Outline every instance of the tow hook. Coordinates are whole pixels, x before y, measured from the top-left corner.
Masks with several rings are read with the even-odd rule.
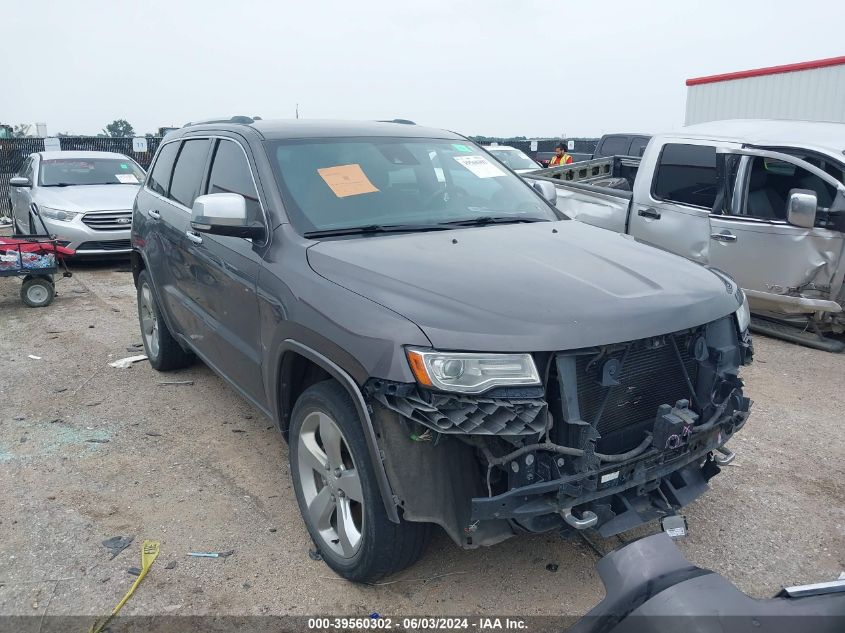
[[[575,517],[572,512],[572,508],[565,508],[560,511],[560,513],[567,524],[576,529],[581,530],[593,527],[597,524],[598,518],[596,514],[588,510],[583,512],[580,519]]]
[[[714,455],[714,461],[720,466],[726,466],[731,463],[735,459],[736,455],[734,452],[724,446],[721,446],[716,449],[720,455]]]

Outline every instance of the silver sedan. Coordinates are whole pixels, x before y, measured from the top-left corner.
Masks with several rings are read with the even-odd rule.
[[[91,151],[57,151],[33,153],[27,158],[18,174],[10,180],[12,213],[16,234],[52,234],[65,246],[76,251],[78,255],[113,255],[130,253],[130,233],[133,201],[145,177],[143,169],[129,157],[118,153]]]

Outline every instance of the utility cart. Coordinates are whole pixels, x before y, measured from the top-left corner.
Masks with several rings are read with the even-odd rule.
[[[71,277],[72,273],[67,268],[64,258],[75,254],[73,250],[60,246],[54,236],[46,235],[15,235],[11,237],[0,236],[0,277],[22,277],[23,281],[20,294],[23,302],[30,307],[44,307],[51,303],[55,295],[55,276],[62,267],[62,277]]]

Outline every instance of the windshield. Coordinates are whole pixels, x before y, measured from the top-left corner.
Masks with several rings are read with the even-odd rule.
[[[504,149],[488,148],[488,151],[494,156],[510,168],[515,170],[518,169],[539,169],[539,165],[521,151],[516,149]]]
[[[94,158],[76,159],[47,159],[41,161],[39,180],[41,186],[61,186],[111,184],[124,184],[139,185],[144,179],[144,172],[138,165],[129,159]]]
[[[559,218],[548,204],[519,178],[484,155],[483,150],[468,141],[455,142],[442,139],[363,137],[291,140],[268,142],[267,149],[289,213],[295,226],[303,233],[324,230],[372,226],[428,226],[487,218],[503,221],[555,220]]]

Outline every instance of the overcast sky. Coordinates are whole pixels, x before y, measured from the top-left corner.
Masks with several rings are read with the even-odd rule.
[[[845,54],[845,3],[838,0],[708,0],[571,2],[564,0],[457,0],[301,1],[145,0],[138,2],[66,0],[59,2],[4,0],[0,54],[5,69],[0,84],[0,123],[47,122],[48,132],[97,133],[114,118],[127,118],[138,134],[203,118],[240,114],[292,119],[298,101],[302,117],[356,119],[403,118],[472,135],[593,136],[616,131],[656,132],[683,124],[686,78]]]

